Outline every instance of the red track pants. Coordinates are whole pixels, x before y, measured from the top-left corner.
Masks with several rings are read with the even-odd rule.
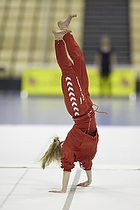
[[[60,67],[62,72],[62,76],[61,80],[62,84],[62,89],[64,96],[66,107],[70,115],[72,116],[75,123],[73,127],[68,134],[62,146],[61,155],[61,163],[62,163],[61,167],[66,171],[70,171],[74,166],[74,162],[79,161],[82,168],[86,170],[90,170],[92,165],[92,160],[96,154],[98,139],[98,135],[96,126],[95,115],[94,111],[92,107],[93,104],[90,99],[88,89],[88,79],[85,62],[83,55],[78,45],[75,41],[73,37],[69,32],[62,38],[65,40],[55,41],[55,48],[57,61]],[[66,48],[70,57],[72,61],[67,56]],[[65,49],[65,44],[67,45]]]

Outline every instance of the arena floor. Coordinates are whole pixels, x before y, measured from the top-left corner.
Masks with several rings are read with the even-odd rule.
[[[62,170],[55,164],[50,165],[46,170],[42,170],[38,161],[48,147],[54,135],[59,135],[61,140],[64,140],[73,123],[64,106],[63,98],[39,97],[30,97],[22,100],[18,94],[9,93],[11,94],[0,94],[0,209],[5,210],[33,209],[48,210],[78,210],[89,210],[93,209],[100,210],[105,209],[112,210],[140,210],[140,154],[139,150],[140,144],[140,113],[139,109],[140,105],[140,96],[135,100],[131,100],[127,98],[92,98],[93,102],[98,105],[100,111],[106,111],[108,115],[96,113],[97,122],[100,138],[97,154],[93,162],[93,183],[87,188],[76,187],[76,184],[86,179],[84,171],[80,169],[77,163],[71,174],[67,192],[66,194],[55,194],[47,192],[53,189],[61,189]]]

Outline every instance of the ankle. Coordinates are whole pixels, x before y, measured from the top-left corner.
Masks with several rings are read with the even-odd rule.
[[[57,40],[58,41],[63,39],[64,33],[63,35],[62,31],[54,29],[52,31],[53,35],[54,33],[55,40]]]
[[[55,29],[53,30],[52,31],[53,35],[54,33],[55,39],[55,40],[59,41],[62,40],[64,35],[68,33],[71,33],[72,31],[68,29],[60,30]]]
[[[54,37],[55,35],[55,40],[58,41],[63,40],[63,36],[65,35],[59,34],[55,34]]]

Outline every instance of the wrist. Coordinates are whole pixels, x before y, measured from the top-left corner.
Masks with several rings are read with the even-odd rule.
[[[63,193],[67,193],[65,192],[67,191],[62,189],[61,192]]]

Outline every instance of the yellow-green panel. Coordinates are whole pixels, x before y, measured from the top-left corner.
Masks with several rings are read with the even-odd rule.
[[[136,91],[136,80],[134,71],[130,68],[116,68],[111,74],[108,81],[103,81],[101,77],[100,79],[99,72],[96,68],[88,68],[89,84],[89,91],[91,96],[98,96],[102,95],[107,96],[107,95],[116,96],[129,96],[130,93],[135,93]]]
[[[62,95],[61,84],[60,86],[61,78],[61,73],[59,70],[55,69],[36,69],[32,69],[30,70],[26,70],[23,72],[22,79],[22,91],[27,91],[29,95]]]
[[[135,92],[136,90],[136,81],[134,72],[130,69],[120,70],[122,69],[117,69],[116,71],[112,72],[111,77],[112,94],[112,96],[129,96],[129,94]]]
[[[100,94],[100,79],[99,72],[95,69],[88,69],[87,73],[88,71],[89,85],[89,91],[91,96],[99,96]]]
[[[106,87],[107,83],[103,82],[99,75],[99,71],[95,68],[88,68],[89,86],[89,91],[91,96],[99,96],[103,94],[107,95],[118,96],[129,96],[129,94],[136,91],[136,88],[135,75],[132,69],[119,69],[119,68],[112,72],[110,76],[110,81],[111,86]],[[45,95],[60,96],[62,95],[61,84],[61,71],[58,69],[52,69],[48,68],[50,69],[28,69],[23,72],[22,79],[22,85],[21,89],[28,92],[29,95]]]

